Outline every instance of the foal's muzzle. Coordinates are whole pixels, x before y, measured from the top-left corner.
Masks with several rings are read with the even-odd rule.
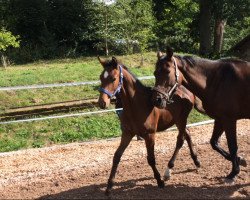
[[[109,105],[109,102],[107,102],[101,98],[99,98],[98,103],[99,103],[99,107],[102,109],[106,109]]]

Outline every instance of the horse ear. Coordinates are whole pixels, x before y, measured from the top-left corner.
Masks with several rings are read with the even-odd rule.
[[[171,60],[171,59],[173,55],[173,49],[171,47],[167,46],[167,59],[170,60]]]
[[[97,57],[100,63],[104,68],[105,66],[105,60],[101,59],[99,56]]]
[[[161,51],[158,51],[157,53],[158,61],[162,56],[163,55]]]
[[[116,58],[117,57],[112,57],[112,66],[115,68],[117,68],[118,62]]]

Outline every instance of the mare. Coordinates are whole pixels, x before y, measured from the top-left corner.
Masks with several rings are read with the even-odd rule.
[[[157,181],[158,187],[164,187],[164,183],[156,167],[154,151],[155,139],[155,131],[162,131],[176,124],[179,131],[175,150],[168,164],[169,168],[174,167],[174,162],[179,151],[182,146],[185,139],[186,139],[189,147],[191,156],[196,166],[200,168],[200,163],[194,150],[192,141],[188,131],[186,128],[187,118],[193,106],[194,100],[194,95],[183,87],[180,87],[178,91],[175,92],[174,97],[175,103],[164,109],[159,109],[153,106],[151,99],[152,99],[152,89],[143,85],[135,76],[128,71],[127,67],[119,63],[115,57],[112,57],[112,60],[104,60],[98,57],[99,61],[103,67],[103,70],[100,76],[101,84],[99,100],[99,106],[103,109],[107,108],[110,103],[110,99],[114,96],[118,96],[122,102],[123,111],[120,118],[122,133],[120,144],[115,153],[113,159],[112,169],[107,184],[106,194],[108,195],[114,183],[115,174],[122,155],[132,139],[137,134],[145,140],[147,152],[147,160],[153,171],[154,177]],[[166,174],[165,181],[169,176],[171,174]]]
[[[232,162],[232,170],[228,175],[225,180],[226,181],[232,182],[240,170],[239,165],[245,166],[247,165],[245,159],[237,156],[237,152],[238,148],[237,143],[236,124],[238,119],[246,118],[250,119],[250,63],[242,60],[229,58],[227,59],[213,60],[198,58],[191,56],[175,56],[172,49],[168,47],[166,55],[164,55],[160,52],[157,53],[158,59],[154,74],[156,79],[153,97],[154,105],[160,108],[164,108],[171,97],[171,91],[175,91],[182,84],[194,94],[199,97],[206,114],[215,119],[213,131],[210,143],[213,149],[220,153],[224,158]],[[218,141],[224,130],[225,132],[228,145],[229,153],[221,148],[218,144]],[[176,74],[178,74],[178,80],[176,75]]]

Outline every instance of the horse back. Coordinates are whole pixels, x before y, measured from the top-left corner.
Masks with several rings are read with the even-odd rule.
[[[225,115],[230,116],[234,118],[249,118],[250,116],[250,66],[249,62],[240,61],[236,60],[230,61],[226,61],[222,60],[219,64],[215,71],[208,76],[207,81],[207,96],[205,106],[208,110],[212,110],[215,115],[220,115],[220,113],[224,113]]]

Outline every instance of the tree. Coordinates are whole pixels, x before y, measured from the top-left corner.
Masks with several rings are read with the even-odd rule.
[[[211,16],[212,18],[211,11],[212,7],[211,6],[210,0],[199,0],[199,7],[200,11],[199,20],[200,39],[200,41],[199,54],[203,56],[208,55],[211,53],[211,36],[212,38],[211,29]]]
[[[194,52],[197,48],[197,42],[195,36],[192,36],[193,32],[198,32],[195,30],[194,22],[197,17],[199,9],[199,5],[196,1],[188,0],[154,0],[154,10],[155,16],[157,20],[157,23],[155,23],[155,31],[158,38],[158,43],[160,47],[164,46],[169,45],[176,49],[178,51]]]
[[[12,47],[16,48],[19,47],[19,42],[18,38],[20,37],[16,36],[18,37],[13,36],[11,32],[7,31],[4,29],[3,28],[0,32],[0,46],[1,60],[2,64],[4,67],[5,69],[7,66],[6,57],[4,53],[7,49],[7,48]]]

